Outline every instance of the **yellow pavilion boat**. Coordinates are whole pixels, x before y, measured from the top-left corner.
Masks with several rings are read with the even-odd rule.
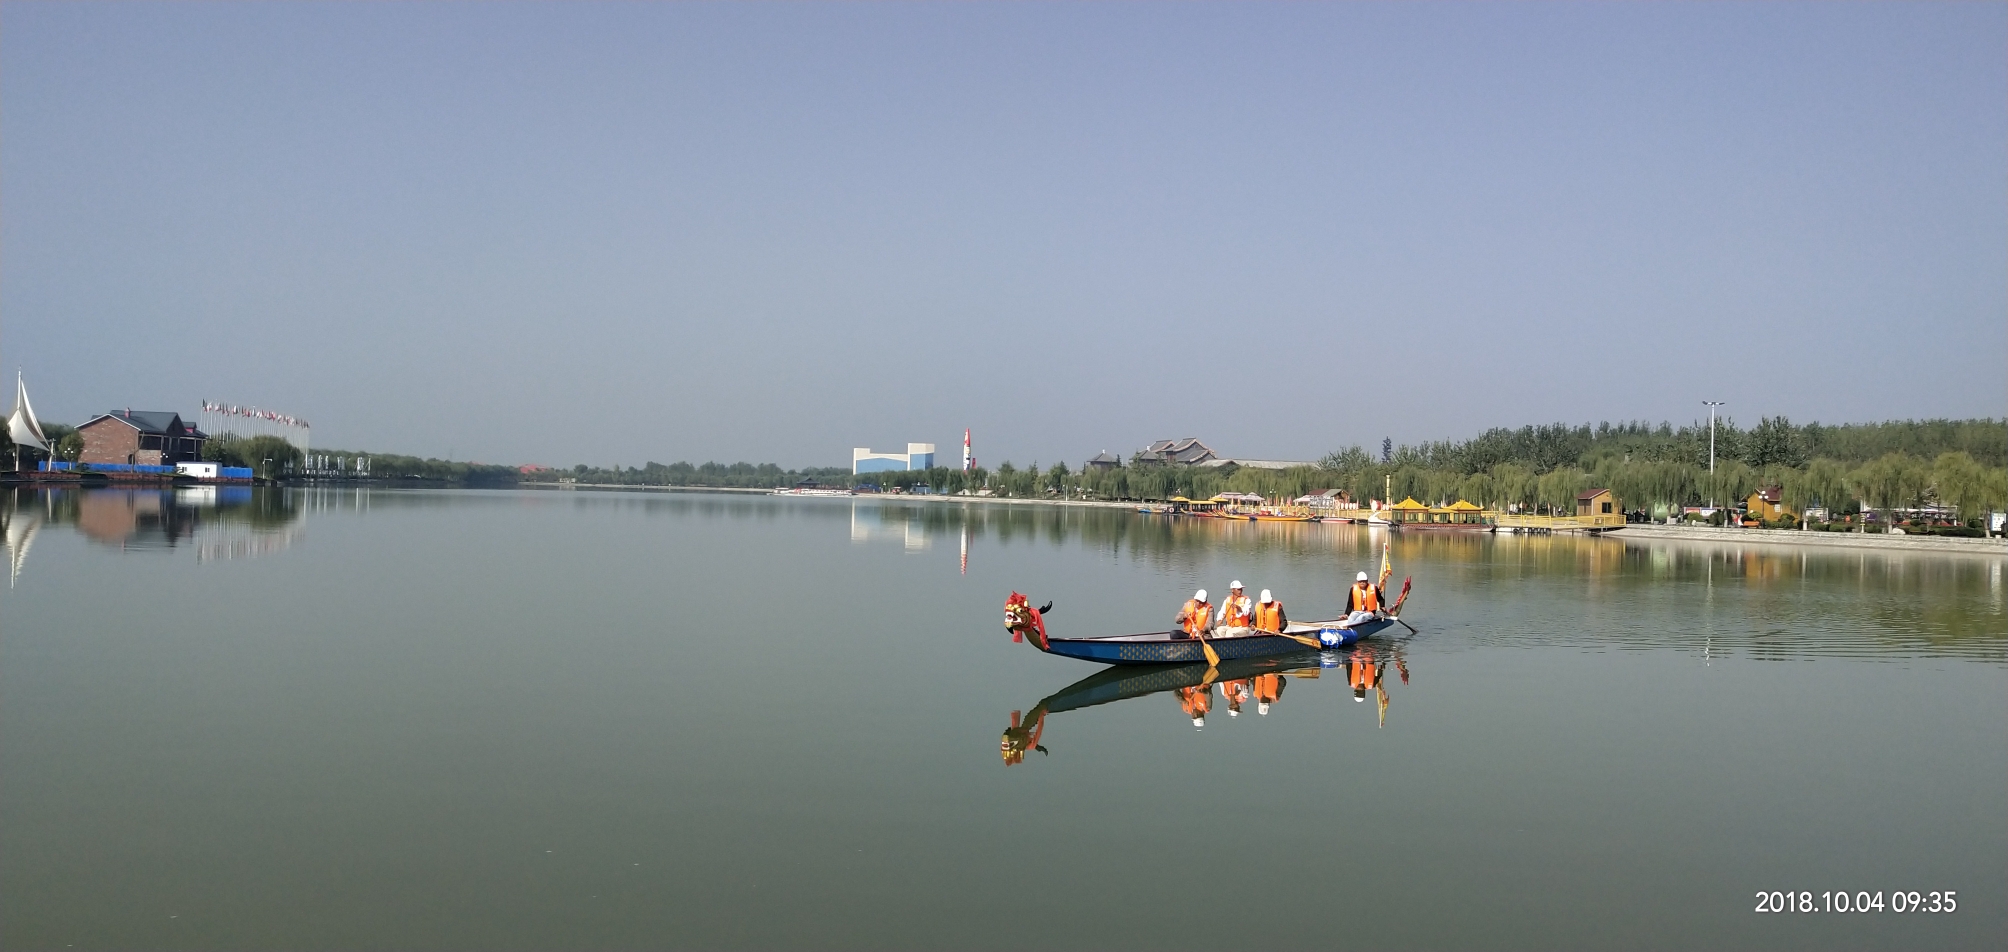
[[[1428,506],[1409,497],[1387,509],[1392,526],[1405,530],[1479,532],[1490,532],[1494,530],[1493,515],[1481,507],[1461,499],[1448,506]]]

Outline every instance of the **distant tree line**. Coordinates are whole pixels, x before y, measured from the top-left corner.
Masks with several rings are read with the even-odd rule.
[[[1851,512],[1861,504],[1884,510],[1953,505],[1967,521],[2008,504],[2008,420],[1930,420],[1832,426],[1795,424],[1775,416],[1746,431],[1729,420],[1717,422],[1714,472],[1710,474],[1708,426],[1634,423],[1536,426],[1488,431],[1473,439],[1398,446],[1385,439],[1376,455],[1357,445],[1329,454],[1315,465],[1282,470],[1191,467],[1132,461],[1126,466],[1070,471],[1065,464],[1019,470],[1006,461],[993,472],[927,471],[884,475],[889,483],[952,492],[973,484],[1004,496],[1069,495],[1156,502],[1178,496],[1200,499],[1231,491],[1288,499],[1318,490],[1343,489],[1355,500],[1411,497],[1435,505],[1463,498],[1492,508],[1571,512],[1578,492],[1609,487],[1626,507],[1660,513],[1676,507],[1739,503],[1761,487],[1780,486],[1787,507],[1800,512],[1810,505]]]
[[[812,479],[816,484],[842,488],[851,485],[852,476],[848,469],[833,467],[822,468],[784,469],[775,464],[705,462],[701,464],[682,462],[667,464],[651,461],[640,467],[599,468],[580,464],[568,470],[535,469],[521,475],[524,482],[551,483],[565,478],[586,484],[636,486],[673,486],[727,488],[784,488]]]

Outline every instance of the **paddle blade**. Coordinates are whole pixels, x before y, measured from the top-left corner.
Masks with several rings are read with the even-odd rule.
[[[1219,656],[1216,651],[1202,636],[1200,640],[1204,654],[1208,661],[1209,666],[1217,668],[1221,662]]]

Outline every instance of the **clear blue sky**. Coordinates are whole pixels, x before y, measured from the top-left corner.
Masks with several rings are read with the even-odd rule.
[[[1494,425],[1629,418],[1695,420],[1711,397],[1746,424],[1773,413],[1829,422],[2008,413],[2008,4],[1009,4],[6,4],[0,7],[0,362],[24,368],[43,416],[72,422],[114,406],[194,411],[203,398],[273,407],[314,421],[316,443],[504,462],[625,464],[712,459],[845,466],[852,445],[952,444],[973,426],[984,462],[1069,459],[1192,435],[1231,455],[1310,458],[1347,444],[1466,437]]]

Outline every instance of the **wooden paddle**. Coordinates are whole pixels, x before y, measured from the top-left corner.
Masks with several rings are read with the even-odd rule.
[[[1193,636],[1200,641],[1202,648],[1210,666],[1217,668],[1220,663],[1220,658],[1216,651],[1208,642],[1203,632],[1195,631]]]
[[[1262,630],[1257,629],[1263,634],[1284,637],[1298,642],[1308,647],[1317,648],[1323,648],[1322,642],[1310,637],[1293,633]]]

